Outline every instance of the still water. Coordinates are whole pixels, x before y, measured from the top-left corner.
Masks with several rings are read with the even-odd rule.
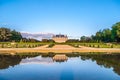
[[[0,80],[120,80],[120,56],[119,54],[115,54],[107,55],[109,54],[95,55],[97,54],[92,55],[86,54],[88,55],[83,55],[79,53],[69,54],[65,55],[69,58],[66,60],[53,60],[53,57],[58,54],[43,54],[45,55],[40,54],[36,53],[38,54],[33,53],[35,54],[27,55],[0,55]]]

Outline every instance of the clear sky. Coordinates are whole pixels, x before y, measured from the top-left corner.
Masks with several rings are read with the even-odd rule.
[[[84,35],[88,36],[93,34],[97,31],[101,29],[107,28],[111,28],[111,26],[115,23],[120,21],[120,0],[0,0],[0,26],[6,26],[10,28],[15,29],[19,31],[24,31],[34,33],[38,32],[57,33],[61,33],[76,37],[78,37],[82,35]]]

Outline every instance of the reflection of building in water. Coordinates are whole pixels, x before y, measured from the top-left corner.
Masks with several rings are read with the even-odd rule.
[[[58,43],[62,43],[67,41],[68,39],[67,35],[63,35],[59,34],[60,35],[54,35],[52,39],[56,42]]]
[[[60,54],[62,55],[58,54],[53,57],[53,61],[62,62],[69,60],[68,59],[68,57],[66,55],[62,54]]]

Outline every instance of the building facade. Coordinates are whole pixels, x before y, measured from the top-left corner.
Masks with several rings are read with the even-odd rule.
[[[59,43],[63,43],[67,41],[68,39],[67,35],[63,35],[59,34],[60,35],[55,35],[51,38],[56,42]]]

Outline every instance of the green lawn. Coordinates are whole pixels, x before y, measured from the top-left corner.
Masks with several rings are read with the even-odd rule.
[[[45,45],[47,44],[51,44],[49,43],[45,43],[37,42],[33,43],[27,42],[25,43],[21,42],[23,43],[18,42],[14,43],[8,42],[0,42],[0,48],[32,48]]]
[[[120,48],[120,44],[110,43],[70,43],[68,44],[75,47],[79,47],[79,45],[82,46],[90,47],[97,48]]]
[[[77,48],[79,48],[79,46],[93,47],[96,48],[120,48],[120,44],[118,43],[57,43],[43,42],[33,42],[35,43],[29,42],[24,43],[26,42],[17,42],[13,43],[9,42],[0,42],[0,48],[32,48],[45,45],[50,45],[48,47],[50,48],[54,46],[56,44],[61,44],[62,45],[67,44],[73,46]]]

